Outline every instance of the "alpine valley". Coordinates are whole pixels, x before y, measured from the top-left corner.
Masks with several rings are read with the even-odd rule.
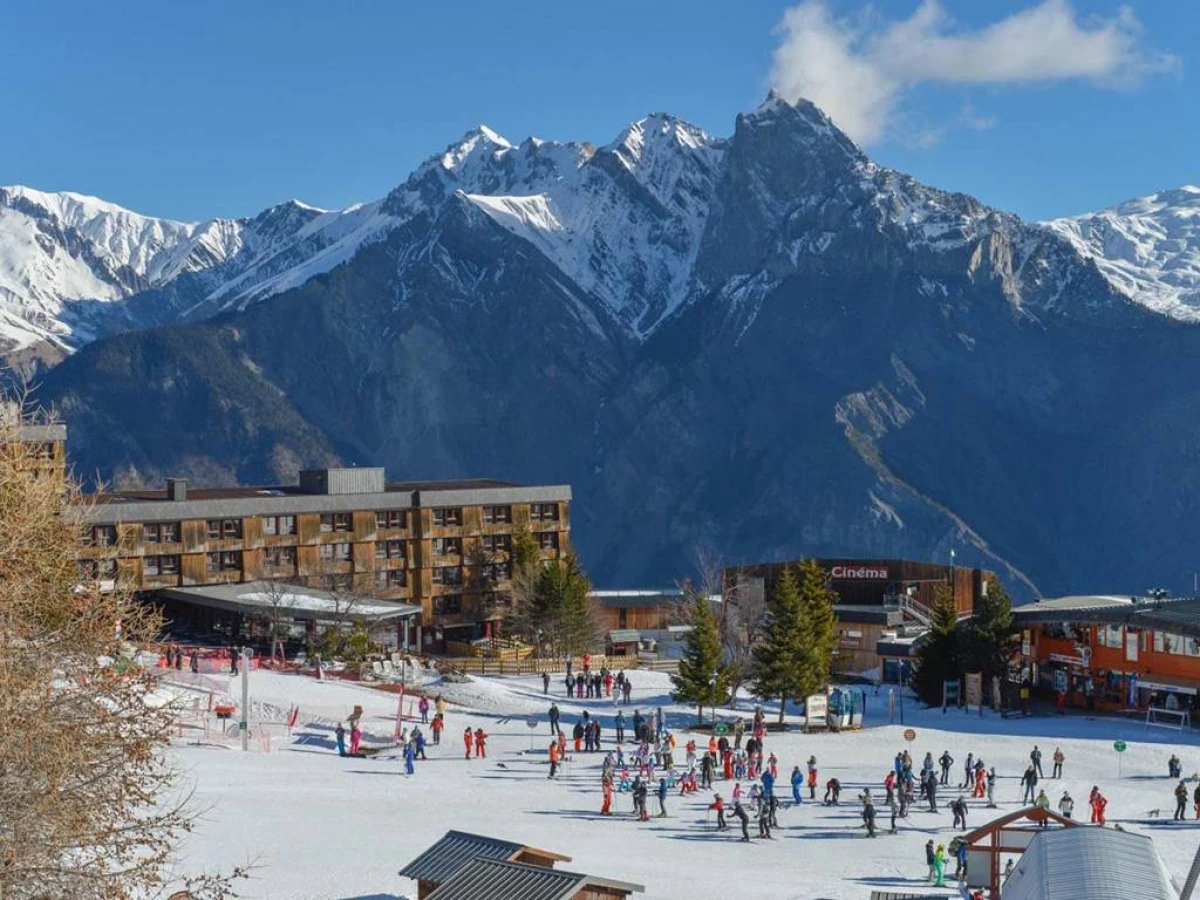
[[[90,197],[0,188],[0,339],[13,366],[39,374],[38,400],[55,405],[69,424],[75,470],[131,485],[183,474],[200,483],[290,480],[300,466],[337,462],[384,465],[396,479],[486,476],[574,486],[572,532],[597,584],[650,587],[690,571],[690,547],[713,547],[727,563],[804,555],[949,559],[999,569],[1018,594],[1188,586],[1200,508],[1200,190],[1185,187],[1080,218],[1035,224],[874,164],[813,105],[771,97],[719,139],[668,115],[649,115],[604,147],[529,139],[515,146],[483,127],[425,163],[384,199],[331,213],[290,201],[249,219],[186,224],[143,217]]]

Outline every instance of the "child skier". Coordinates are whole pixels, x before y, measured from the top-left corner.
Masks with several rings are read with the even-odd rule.
[[[790,781],[792,789],[792,796],[795,805],[800,805],[802,801],[803,773],[798,765],[793,768]]]
[[[716,830],[728,830],[724,812],[724,801],[719,793],[714,795],[714,802],[710,804],[709,809],[716,810]]]
[[[463,740],[465,751],[465,758],[469,760],[471,757],[471,753],[474,741],[474,737],[471,729],[468,725],[464,731]]]
[[[488,736],[480,726],[474,733],[474,739],[476,756],[482,758],[486,758],[486,741]]]
[[[344,757],[346,756],[345,736],[345,729],[342,723],[339,722],[335,731],[336,743],[339,756]]]

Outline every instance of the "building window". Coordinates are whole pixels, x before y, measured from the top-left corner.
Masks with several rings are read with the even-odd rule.
[[[461,539],[457,538],[433,538],[433,556],[462,556],[462,548]]]
[[[143,525],[143,543],[147,544],[166,543],[179,543],[179,522],[169,522],[167,523],[148,523]]]
[[[351,544],[347,543],[332,543],[319,545],[319,556],[322,561],[331,562],[349,562],[352,558]]]
[[[207,520],[207,538],[211,540],[224,540],[241,539],[243,535],[242,522],[241,518]]]
[[[501,535],[484,535],[482,538],[482,547],[485,552],[490,554],[505,553],[511,553],[512,547],[512,540],[511,535],[503,534]]]
[[[143,561],[143,576],[166,576],[179,574],[180,568],[180,557],[176,555],[147,555]]]
[[[295,568],[297,557],[296,548],[291,546],[281,546],[264,548],[264,565],[273,568]]]
[[[407,527],[407,512],[403,510],[376,511],[376,529],[403,529]]]
[[[78,576],[81,581],[112,580],[116,578],[117,572],[117,563],[115,559],[104,559],[100,560],[82,560],[77,563]]]
[[[263,535],[296,535],[296,524],[294,516],[288,515],[286,516],[270,516],[262,517]]]
[[[98,525],[92,527],[88,533],[86,542],[92,545],[102,547],[115,545],[117,538],[117,533],[115,525]]]
[[[541,532],[537,534],[538,547],[542,550],[552,550],[557,551],[559,548],[559,537],[558,532],[551,531],[547,532]]]
[[[433,604],[435,615],[449,615],[461,613],[462,605],[462,599],[460,595],[446,595],[433,598]]]
[[[349,513],[333,513],[320,515],[320,531],[323,533],[343,533],[352,531],[352,515]]]
[[[492,583],[511,580],[512,576],[512,564],[506,562],[485,565],[482,569],[483,578]]]
[[[392,569],[390,570],[380,570],[375,573],[375,578],[376,588],[380,590],[385,590],[395,588],[403,588],[407,586],[407,574],[405,570],[401,569]]]
[[[240,571],[242,567],[242,551],[220,551],[206,553],[206,571],[210,573],[236,571]]]
[[[535,503],[531,505],[531,520],[538,522],[552,522],[559,521],[559,507],[557,503]]]
[[[375,553],[376,559],[405,559],[405,553],[404,541],[396,540],[389,541],[377,541],[375,547]]]
[[[462,508],[437,508],[433,510],[433,524],[437,527],[461,527],[462,523]]]
[[[512,506],[485,506],[483,509],[483,520],[485,524],[512,524]]]
[[[433,581],[435,584],[448,585],[461,585],[463,582],[463,575],[461,567],[453,566],[447,566],[445,567],[437,567],[432,570]]]

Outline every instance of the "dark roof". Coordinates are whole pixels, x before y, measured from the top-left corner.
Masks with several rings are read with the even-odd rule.
[[[860,624],[900,625],[903,621],[903,613],[897,608],[890,608],[879,605],[851,604],[836,603],[834,607],[834,613],[839,623]]]
[[[187,501],[240,499],[286,496],[329,496],[306,491],[296,484],[284,485],[235,486],[227,487],[207,488],[187,487]],[[514,483],[489,479],[464,479],[460,480],[418,482],[388,482],[385,487],[387,493],[400,493],[418,491],[445,491],[521,487]],[[147,502],[168,502],[167,490],[135,490],[95,494],[85,498],[98,503]]]
[[[587,885],[613,889],[625,893],[641,892],[645,889],[640,885],[531,865],[486,859],[476,859],[467,863],[455,875],[435,889],[427,900],[568,900]]]
[[[1027,604],[1014,609],[1014,620],[1020,624],[1044,622],[1075,622],[1093,624],[1129,625],[1140,628],[1169,630],[1192,636],[1200,636],[1200,598],[1182,599],[1138,599],[1134,601],[1068,605],[1053,601]]]
[[[468,862],[452,876],[429,895],[428,900],[567,900],[586,884],[586,877],[581,874],[561,871],[538,866],[510,863],[487,859],[475,859]]]
[[[542,850],[518,843],[475,834],[451,830],[429,848],[400,871],[400,876],[437,883],[444,882],[469,862],[478,858],[493,860],[509,860],[523,850],[528,849],[542,856],[561,861],[570,861],[569,857]]]

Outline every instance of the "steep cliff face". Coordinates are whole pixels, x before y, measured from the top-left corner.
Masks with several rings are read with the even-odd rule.
[[[96,341],[47,374],[41,395],[65,410],[80,470],[267,481],[303,464],[334,459],[382,464],[401,478],[487,476],[574,484],[576,540],[601,585],[667,583],[688,570],[696,546],[715,547],[728,562],[806,554],[905,555],[980,563],[1007,573],[1019,592],[1144,589],[1146,580],[1183,586],[1197,508],[1200,330],[1149,311],[1120,291],[1063,235],[874,165],[814,107],[771,99],[719,140],[666,116],[649,116],[606,148],[529,141],[517,146],[482,128],[426,164],[373,211],[391,224],[337,265],[272,294],[226,305],[210,319]]]

